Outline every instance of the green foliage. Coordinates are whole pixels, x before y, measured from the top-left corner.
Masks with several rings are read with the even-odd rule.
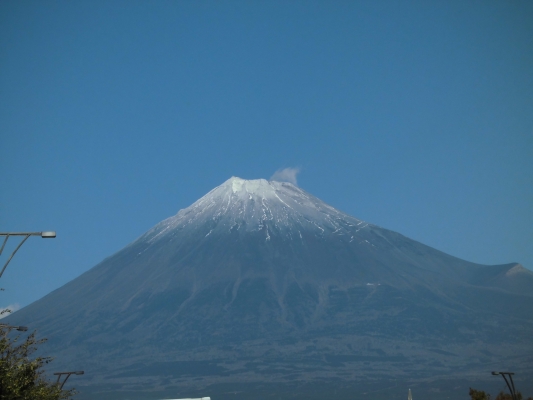
[[[480,391],[470,388],[469,394],[471,398],[471,400],[490,400],[490,395],[483,391]],[[503,391],[499,391],[501,392],[496,396],[495,400],[513,400],[511,394],[505,393]],[[523,400],[523,396],[520,392],[516,392],[516,396],[518,400]],[[529,397],[525,400],[533,400],[533,397]]]
[[[490,400],[490,395],[483,391],[480,391],[470,388],[469,393],[471,400]]]
[[[511,394],[504,393],[503,391],[500,391],[495,400],[513,400]],[[518,400],[522,400],[522,396],[520,392],[516,394],[518,395],[517,396]]]
[[[54,400],[69,399],[74,393],[74,389],[70,390],[61,390],[58,385],[47,380],[44,375],[43,365],[48,363],[53,359],[49,357],[37,357],[31,360],[30,356],[37,350],[37,346],[45,342],[46,339],[37,340],[35,336],[35,332],[28,335],[24,341],[20,341],[20,335],[11,340],[9,336],[10,327],[0,326],[0,400]]]
[[[513,400],[511,395],[502,391],[500,391],[500,392],[495,399],[496,400]],[[517,392],[516,395],[516,396],[518,400],[522,400],[523,398],[523,394],[522,396],[521,392]],[[533,397],[529,396],[526,400],[533,400]]]

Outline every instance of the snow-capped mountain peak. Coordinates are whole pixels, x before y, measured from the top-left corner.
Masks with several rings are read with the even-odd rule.
[[[251,180],[247,180],[236,177],[232,177],[220,187],[225,187],[226,185],[231,186],[233,193],[239,193],[241,192],[255,194],[265,196],[272,193],[274,189],[268,181],[264,179]]]
[[[221,230],[225,232],[232,229],[251,231],[265,230],[265,240],[269,240],[272,231],[283,232],[290,231],[294,234],[305,231],[320,235],[327,233],[347,234],[368,225],[359,220],[337,210],[296,186],[286,182],[268,181],[264,179],[247,180],[236,177],[232,177],[225,182],[211,191],[187,208],[180,210],[178,214],[158,224],[148,235],[154,240],[176,230],[180,230],[188,226],[197,228],[202,227],[209,228],[206,236]]]

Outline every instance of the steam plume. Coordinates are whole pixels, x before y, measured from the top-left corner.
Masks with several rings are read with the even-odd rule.
[[[274,173],[270,179],[270,180],[274,181],[283,182],[289,182],[297,186],[297,175],[300,171],[300,168],[295,168],[289,167],[279,170],[278,170]]]

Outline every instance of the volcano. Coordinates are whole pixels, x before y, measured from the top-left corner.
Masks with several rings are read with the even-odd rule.
[[[464,261],[389,230],[349,216],[290,183],[262,180],[245,180],[233,177],[172,217],[161,222],[132,243],[72,281],[5,319],[9,323],[37,328],[39,335],[49,339],[42,352],[54,356],[53,370],[85,370],[85,375],[72,381],[81,392],[79,398],[143,398],[211,396],[214,400],[245,398],[262,399],[385,398],[404,397],[408,386],[435,399],[448,397],[457,392],[467,396],[468,386],[502,384],[489,374],[491,370],[514,370],[518,389],[533,391],[533,273],[516,263],[486,266]]]

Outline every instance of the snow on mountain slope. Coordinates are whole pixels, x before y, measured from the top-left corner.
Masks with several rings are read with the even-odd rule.
[[[423,271],[440,274],[445,280],[453,279],[461,280],[466,266],[475,265],[445,254],[399,234],[366,222],[339,211],[291,183],[263,180],[246,180],[236,177],[232,177],[177,214],[159,223],[129,246],[140,258],[150,254],[151,265],[161,265],[156,259],[167,258],[173,252],[176,265],[183,266],[183,257],[197,253],[202,248],[202,265],[195,269],[208,273],[205,258],[221,245],[228,249],[232,246],[253,246],[255,252],[265,250],[264,257],[248,261],[258,266],[264,264],[271,254],[285,254],[289,270],[300,264],[300,272],[308,277],[344,274],[345,279],[365,279],[386,281],[392,284],[404,284],[407,275],[416,276],[416,281],[425,280]],[[212,268],[209,275],[218,280],[224,272],[219,268],[214,276]],[[245,256],[225,252],[226,256],[233,259]],[[216,262],[223,266],[229,259],[217,258]],[[275,247],[267,251],[268,244]],[[281,267],[282,263],[279,259],[276,264]],[[195,265],[197,260],[190,259]]]
[[[351,233],[369,227],[367,223],[340,212],[323,202],[290,183],[263,180],[246,180],[236,177],[232,177],[224,183],[211,191],[189,207],[179,211],[177,215],[167,219],[156,226],[146,234],[146,238],[149,242],[153,242],[176,230],[190,227],[211,226],[207,236],[216,231],[227,231],[235,229],[249,231],[263,231],[265,240],[269,240],[272,230],[284,234],[291,239],[295,239],[294,235],[299,228],[321,235],[328,233],[333,233],[353,239]]]

